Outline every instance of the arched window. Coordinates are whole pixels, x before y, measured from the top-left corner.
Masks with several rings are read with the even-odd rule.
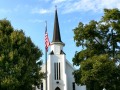
[[[60,90],[60,88],[58,87],[54,90]]]

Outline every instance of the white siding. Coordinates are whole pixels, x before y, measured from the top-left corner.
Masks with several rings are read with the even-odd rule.
[[[74,69],[71,64],[67,61],[66,62],[66,68],[67,80],[68,86],[68,90],[73,90],[73,84],[71,83],[75,82],[74,79],[74,77],[72,73],[73,73]],[[75,90],[86,90],[86,86],[80,86],[79,84],[79,86],[75,84]]]

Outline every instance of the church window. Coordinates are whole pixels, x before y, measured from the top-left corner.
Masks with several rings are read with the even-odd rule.
[[[43,83],[41,83],[40,90],[43,90]]]
[[[60,70],[60,62],[59,65],[59,81],[60,79],[60,73],[61,75]]]
[[[58,62],[57,64],[57,81],[58,79]]]
[[[71,83],[73,84],[73,90],[75,90],[75,82]]]
[[[58,63],[54,63],[54,74],[55,80],[60,80],[61,78],[61,77],[60,73],[61,75],[60,70],[60,62]]]
[[[54,75],[56,81],[56,63],[54,63]]]

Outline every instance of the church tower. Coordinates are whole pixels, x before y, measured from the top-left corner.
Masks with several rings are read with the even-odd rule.
[[[51,50],[49,55],[48,58],[48,74],[47,72],[48,78],[48,85],[47,83],[48,87],[48,90],[67,90],[67,83],[66,70],[65,72],[66,66],[66,57],[64,52],[63,51],[63,47],[66,45],[62,42],[60,33],[59,24],[57,10],[56,8],[55,12],[54,27],[53,35],[53,39],[50,46]]]
[[[49,56],[48,54],[47,67],[47,90],[86,90],[86,86],[80,86],[79,84],[79,86],[75,84],[75,82],[74,77],[72,73],[73,73],[75,69],[69,62],[66,58],[66,54],[64,52],[63,47],[66,45],[62,42],[61,38],[59,24],[58,16],[57,12],[57,8],[55,11],[54,25],[53,36],[53,37],[52,41],[50,45],[51,50],[50,51]],[[46,90],[46,83],[45,79],[43,79],[39,89],[37,87],[36,90]],[[42,67],[42,71],[44,72],[46,71],[46,67],[45,63]]]

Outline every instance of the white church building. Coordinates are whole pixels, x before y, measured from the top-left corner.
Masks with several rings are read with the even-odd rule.
[[[49,56],[48,54],[47,67],[47,90],[82,90],[86,90],[86,86],[80,86],[79,84],[79,86],[75,84],[74,78],[73,74],[72,74],[75,69],[72,65],[66,58],[66,54],[64,52],[63,47],[66,45],[62,42],[61,38],[59,26],[58,16],[57,14],[57,10],[55,10],[54,28],[53,35],[53,39],[50,45],[51,50],[50,51]],[[43,79],[43,83],[41,84],[39,89],[37,87],[36,90],[45,90],[46,90],[46,80]],[[45,64],[44,66],[43,64],[42,71],[45,72],[46,68]]]

